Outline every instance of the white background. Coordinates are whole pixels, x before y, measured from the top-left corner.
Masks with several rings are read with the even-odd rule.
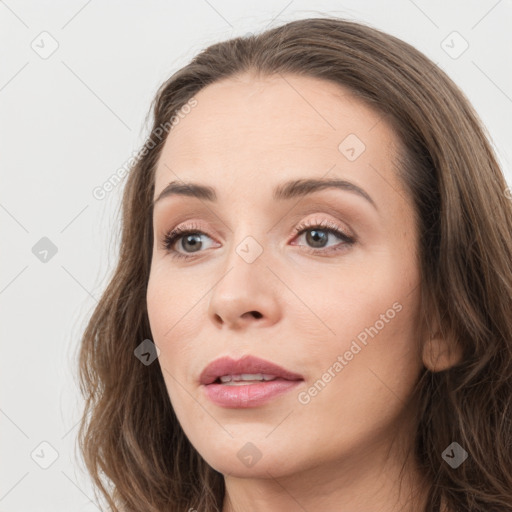
[[[465,92],[488,129],[508,181],[512,184],[512,30],[512,0],[446,1],[407,0],[383,1],[277,1],[191,0],[186,2],[73,0],[46,2],[7,0],[0,3],[0,141],[2,256],[0,283],[2,342],[0,402],[0,512],[42,512],[97,511],[90,482],[73,452],[82,403],[76,383],[76,353],[80,335],[114,265],[116,251],[115,216],[122,190],[121,184],[101,201],[91,195],[139,149],[149,129],[144,119],[159,84],[202,49],[213,42],[275,26],[294,19],[331,14],[366,22],[411,43],[444,69]],[[453,58],[442,48],[442,41],[456,30],[470,46],[459,58]],[[32,247],[45,236],[57,247],[57,253],[44,263],[33,254]],[[41,52],[50,50],[52,44],[59,46],[53,54],[42,59]],[[59,456],[46,470],[39,466],[50,463],[53,449]],[[457,39],[450,45],[460,49],[463,40]]]

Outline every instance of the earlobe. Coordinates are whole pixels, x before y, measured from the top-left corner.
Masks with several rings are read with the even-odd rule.
[[[446,370],[459,363],[462,359],[462,349],[460,345],[453,340],[449,340],[443,337],[439,332],[427,339],[423,346],[422,359],[426,368],[432,372],[437,372]]]

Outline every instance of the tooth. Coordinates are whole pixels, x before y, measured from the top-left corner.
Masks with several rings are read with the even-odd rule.
[[[233,376],[235,381],[236,380],[252,381],[257,380],[263,380],[263,378],[262,374],[242,374],[238,376]]]
[[[259,373],[260,374],[251,374],[229,375],[221,376],[220,379],[222,383],[238,382],[243,381],[267,381],[276,379],[276,376],[267,374],[263,374]]]

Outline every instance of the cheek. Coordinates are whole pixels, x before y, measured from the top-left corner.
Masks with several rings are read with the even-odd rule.
[[[179,339],[184,339],[186,326],[191,324],[192,316],[190,312],[191,308],[180,290],[180,284],[175,282],[169,272],[165,273],[152,270],[148,284],[146,298],[149,322],[153,341],[160,351],[158,360],[171,402],[176,412],[180,410],[183,399],[180,395],[181,385],[185,378],[179,370],[184,367],[182,363],[190,357],[194,350],[193,344],[189,342],[180,344]]]
[[[198,356],[203,352],[205,336],[201,333],[206,324],[207,308],[207,297],[204,292],[210,288],[211,284],[201,285],[192,279],[179,277],[175,271],[162,265],[153,267],[148,283],[146,296],[149,322],[153,341],[160,351],[158,359],[171,401],[176,408],[180,407],[180,394],[183,390],[183,386],[190,388],[196,386],[192,381],[196,377]]]
[[[172,324],[171,312],[173,299],[171,294],[166,289],[166,281],[159,279],[152,271],[148,284],[146,298],[148,315],[151,331],[156,343],[162,340],[166,330],[166,325],[168,330]]]
[[[415,316],[417,312],[417,304],[412,293],[407,299],[393,302],[396,294],[391,294],[378,300],[367,301],[366,310],[355,303],[352,318],[346,309],[343,316],[331,317],[332,324],[339,335],[337,341],[325,343],[310,350],[308,360],[315,371],[308,380],[307,387],[297,398],[298,405],[295,410],[294,418],[298,423],[303,422],[309,432],[322,432],[322,437],[331,439],[331,446],[343,449],[359,446],[378,432],[394,430],[399,417],[406,412],[405,404],[419,375],[422,365],[415,335]]]
[[[367,265],[341,272],[331,280],[308,281],[317,285],[308,287],[308,298],[321,320],[315,319],[309,323],[305,320],[298,320],[296,332],[301,332],[301,345],[308,358],[308,364],[311,370],[308,381],[309,388],[302,401],[310,403],[318,415],[327,410],[336,410],[341,414],[346,414],[357,422],[358,417],[364,423],[369,416],[385,417],[390,407],[396,411],[402,406],[415,382],[422,367],[417,325],[420,309],[419,276],[413,264],[391,253],[382,252],[380,260],[366,261]]]
[[[146,297],[149,320],[152,334],[157,343],[164,344],[173,339],[190,339],[189,336],[193,336],[201,324],[198,319],[198,312],[204,308],[206,283],[203,287],[193,279],[181,278],[174,270],[167,268],[163,263],[152,268],[148,283]],[[162,350],[166,347],[158,347]]]
[[[294,301],[295,307],[289,310],[287,314],[301,313],[296,316],[297,332],[306,334],[302,339],[333,344],[341,351],[346,341],[357,337],[363,344],[366,339],[372,339],[377,330],[379,339],[396,330],[405,328],[404,317],[417,317],[418,276],[415,268],[404,259],[384,249],[380,254],[362,258],[357,261],[320,271],[306,270],[300,274],[287,276],[290,286],[302,301]]]

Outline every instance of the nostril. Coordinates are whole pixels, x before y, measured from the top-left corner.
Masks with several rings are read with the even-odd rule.
[[[256,311],[251,311],[250,313],[256,318],[261,318],[262,316],[262,314],[260,312]]]

